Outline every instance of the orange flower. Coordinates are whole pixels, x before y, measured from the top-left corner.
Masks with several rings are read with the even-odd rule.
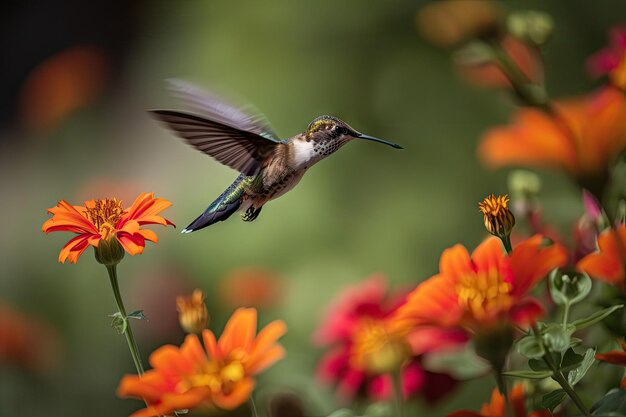
[[[458,411],[451,413],[446,417],[503,417],[506,415],[505,408],[505,399],[498,389],[494,389],[492,393],[491,402],[482,406],[480,412],[466,410]],[[514,417],[551,417],[552,415],[547,409],[535,411],[529,414],[526,409],[524,384],[518,383],[509,392],[510,401]]]
[[[611,228],[604,231],[597,237],[598,251],[590,254],[586,256],[577,263],[577,268],[594,278],[619,287],[626,291],[625,271],[626,259],[626,225],[620,225],[616,228]]]
[[[494,168],[512,165],[528,165],[560,168],[579,180],[605,180],[610,165],[618,154],[626,148],[626,100],[623,93],[615,89],[607,88],[596,95],[582,99],[556,102],[556,116],[551,116],[540,110],[528,108],[521,109],[515,115],[511,126],[493,128],[485,134],[479,147],[479,155],[486,164]]]
[[[492,237],[487,239],[476,248],[471,257],[465,247],[457,245],[444,251],[441,257],[439,273],[422,283],[408,296],[406,304],[399,309],[396,319],[400,325],[432,324],[444,327],[463,327],[475,333],[485,333],[503,323],[514,323],[524,327],[533,324],[544,311],[537,300],[527,295],[534,285],[553,269],[564,265],[568,257],[565,248],[558,244],[545,245],[541,235],[536,235],[517,245],[510,255],[505,255],[499,239]]]
[[[56,206],[47,210],[54,215],[43,224],[42,229],[45,233],[60,231],[67,231],[79,234],[65,245],[59,254],[59,262],[64,263],[67,258],[71,263],[75,263],[83,252],[91,245],[98,248],[103,241],[113,244],[119,242],[125,251],[132,255],[143,253],[146,240],[157,242],[157,235],[152,231],[140,227],[147,224],[175,225],[158,214],[172,205],[169,201],[161,198],[154,198],[154,193],[142,193],[135,201],[130,208],[123,210],[120,201],[115,199],[93,200],[85,202],[85,206],[73,206],[62,199]]]
[[[283,347],[276,342],[286,331],[286,324],[281,321],[275,321],[266,326],[256,336],[257,310],[252,308],[240,308],[234,312],[218,342],[211,330],[204,330],[202,334],[204,345],[204,350],[196,334],[188,335],[180,348],[170,345],[163,346],[152,353],[149,360],[153,368],[142,376],[127,375],[122,378],[118,388],[118,396],[142,398],[149,406],[134,413],[130,417],[144,417],[168,414],[181,409],[191,409],[200,406],[215,406],[225,409],[235,409],[249,398],[255,386],[253,376],[262,371],[283,357],[285,353]]]

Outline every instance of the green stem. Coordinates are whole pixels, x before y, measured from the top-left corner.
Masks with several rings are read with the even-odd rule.
[[[250,396],[249,401],[249,403],[251,411],[251,417],[258,417],[258,412],[256,406],[256,405],[252,396]]]
[[[119,312],[124,320],[128,321],[127,314],[124,306],[119,287],[116,269],[116,265],[106,265],[116,302]],[[130,322],[127,322],[127,325],[124,334],[136,368],[138,375],[143,375],[144,371],[137,345],[134,338]]]
[[[577,394],[554,362],[548,351],[536,326],[533,326],[533,330],[537,339],[543,347],[545,352],[542,358],[543,360],[553,373],[552,378],[557,382],[570,398],[585,417],[591,417],[591,414]]]
[[[512,246],[510,238],[510,235],[505,235],[507,236],[501,237],[501,240],[504,246],[507,253],[507,254],[511,254],[512,250]]]
[[[402,386],[401,372],[399,371],[393,374],[392,377],[393,388],[396,408],[397,412],[397,417],[403,417],[404,413],[403,401]]]
[[[564,306],[563,312],[562,325],[564,331],[567,331],[567,326],[569,314],[570,304],[569,302],[566,302]]]

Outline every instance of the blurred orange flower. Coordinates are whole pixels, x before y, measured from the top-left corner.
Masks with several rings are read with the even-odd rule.
[[[399,309],[396,318],[399,326],[412,326],[424,324],[432,324],[444,327],[462,327],[476,333],[486,332],[503,323],[512,323],[525,327],[534,323],[543,313],[543,309],[537,300],[528,295],[533,286],[553,269],[564,265],[568,259],[565,247],[555,243],[546,245],[542,236],[536,235],[516,246],[510,255],[505,255],[499,239],[494,237],[488,238],[476,248],[471,257],[465,247],[457,245],[444,251],[440,261],[440,272],[419,285],[408,297],[406,304]]]
[[[121,202],[115,199],[95,200],[86,201],[84,206],[73,206],[62,199],[56,206],[47,210],[54,215],[43,224],[42,229],[46,234],[57,231],[67,231],[79,234],[67,243],[60,252],[59,261],[64,263],[67,258],[71,263],[75,263],[83,252],[91,245],[97,248],[102,241],[118,241],[127,253],[133,255],[142,253],[145,246],[145,240],[157,242],[157,235],[152,231],[140,227],[147,224],[175,225],[158,214],[172,205],[170,201],[159,198],[154,198],[154,193],[142,193],[128,209],[122,209]]]
[[[507,88],[512,87],[511,83],[505,74],[497,63],[490,61],[475,63],[471,63],[466,60],[460,59],[456,59],[456,67],[460,75],[466,79],[471,83],[481,87],[494,88]],[[514,37],[508,35],[498,42],[503,50],[517,66],[530,82],[536,82],[540,80],[543,75],[543,67],[542,62],[536,51],[526,43]]]
[[[466,410],[458,411],[451,413],[446,417],[504,417],[506,415],[505,399],[498,389],[494,389],[492,393],[491,402],[482,406],[480,412]],[[551,417],[552,415],[547,409],[535,411],[531,413],[527,413],[525,402],[525,392],[523,384],[518,383],[510,390],[509,395],[511,406],[513,410],[513,417]]]
[[[622,290],[626,290],[625,270],[626,260],[626,225],[620,225],[615,228],[611,228],[604,231],[597,238],[598,251],[590,254],[581,259],[577,264],[578,269],[594,278],[608,283],[617,286]]]
[[[245,267],[235,269],[229,273],[221,280],[219,289],[221,299],[229,306],[235,308],[243,306],[253,306],[259,308],[270,308],[276,305],[281,298],[283,290],[283,282],[280,276],[273,271],[260,267]]]
[[[207,325],[209,319],[207,307],[205,303],[205,295],[201,290],[197,289],[189,296],[179,296],[176,298],[177,310],[179,313],[179,322],[184,331],[188,333],[201,333],[202,331]]]
[[[27,316],[0,301],[0,363],[16,365],[29,370],[40,371],[53,367],[59,359],[60,351],[60,341],[57,332],[47,323],[39,319]]]
[[[144,417],[168,414],[180,409],[191,409],[201,406],[215,406],[225,409],[235,409],[249,399],[255,385],[253,376],[264,370],[285,355],[284,348],[276,342],[286,331],[286,324],[281,321],[273,321],[256,334],[257,320],[257,310],[252,308],[241,308],[235,311],[227,323],[222,335],[217,343],[214,333],[205,329],[202,334],[204,345],[204,350],[196,334],[188,335],[180,348],[170,345],[163,346],[152,353],[149,360],[153,368],[142,376],[127,375],[122,378],[117,391],[119,396],[144,399],[149,407],[133,413],[131,417]]]
[[[532,108],[521,109],[515,114],[512,125],[493,128],[485,133],[479,147],[479,155],[486,164],[494,168],[511,165],[528,165],[558,168],[581,181],[604,181],[613,160],[626,146],[626,100],[622,92],[611,88],[607,88],[595,95],[581,99],[555,102],[556,114],[551,116],[540,110]]]

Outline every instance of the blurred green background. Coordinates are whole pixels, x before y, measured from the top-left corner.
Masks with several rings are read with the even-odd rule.
[[[324,308],[343,286],[383,271],[394,285],[411,287],[437,271],[440,251],[458,242],[472,247],[485,236],[476,203],[489,193],[506,193],[506,171],[487,172],[474,157],[477,141],[485,128],[506,122],[515,104],[505,92],[473,88],[457,76],[448,53],[425,43],[416,32],[415,15],[424,2],[300,1],[275,0],[266,2],[186,1],[58,3],[53,7],[42,2],[11,3],[2,18],[3,128],[0,139],[0,215],[3,224],[0,240],[0,299],[26,315],[43,318],[58,334],[58,349],[51,366],[36,372],[5,362],[0,369],[0,415],[107,416],[128,415],[142,403],[116,398],[115,389],[121,376],[134,370],[125,342],[108,324],[115,307],[105,269],[94,261],[91,249],[74,265],[57,263],[58,252],[71,235],[60,233],[44,236],[40,226],[48,217],[45,210],[62,198],[79,205],[86,199],[118,196],[129,206],[138,193],[146,190],[175,203],[165,214],[178,228],[156,228],[160,241],[140,256],[127,256],[118,270],[128,310],[144,309],[149,320],[134,323],[144,361],[153,349],[165,343],[179,344],[184,336],[176,324],[175,297],[196,287],[206,291],[212,329],[220,332],[234,307],[225,301],[220,282],[237,267],[263,267],[279,276],[281,298],[261,310],[262,324],[279,317],[287,321],[290,331],[283,341],[289,356],[261,377],[257,394],[261,401],[271,392],[286,390],[301,396],[310,415],[323,415],[337,408],[332,389],[316,384],[313,371],[321,352],[311,345],[311,334]],[[403,152],[369,142],[352,143],[315,167],[292,192],[269,204],[254,223],[241,222],[237,216],[190,236],[178,234],[238,175],[173,137],[145,114],[148,108],[182,108],[165,90],[163,80],[173,77],[237,93],[261,109],[282,138],[301,132],[313,118],[324,113],[338,116],[359,130],[404,145]],[[589,91],[597,85],[585,75],[584,59],[607,43],[607,29],[626,18],[626,4],[612,0],[501,1],[503,10],[538,9],[551,13],[557,27],[545,55],[547,86],[553,97],[568,96]],[[87,71],[85,86],[94,90],[77,109],[47,120],[48,98],[31,83],[41,65],[76,45],[98,52],[87,66],[65,61],[69,79],[51,77],[49,91],[66,92],[63,82],[72,84],[74,65]],[[542,172],[544,186],[541,195],[547,219],[566,226],[581,213],[578,190],[560,173]],[[441,415],[459,408],[475,409],[487,399],[494,383],[488,378],[463,384],[450,398],[427,415]]]

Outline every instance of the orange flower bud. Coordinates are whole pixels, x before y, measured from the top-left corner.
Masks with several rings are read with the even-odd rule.
[[[201,290],[197,289],[193,291],[192,296],[178,296],[176,300],[177,306],[177,310],[179,313],[179,322],[183,330],[188,333],[194,333],[199,334],[206,328],[209,319],[208,314],[208,310],[204,302],[205,296]]]
[[[487,197],[481,202],[479,204],[479,210],[483,213],[485,226],[488,232],[495,236],[502,238],[507,238],[510,234],[512,229],[515,224],[515,218],[513,214],[507,206],[509,199],[508,195],[496,197],[493,195]]]

